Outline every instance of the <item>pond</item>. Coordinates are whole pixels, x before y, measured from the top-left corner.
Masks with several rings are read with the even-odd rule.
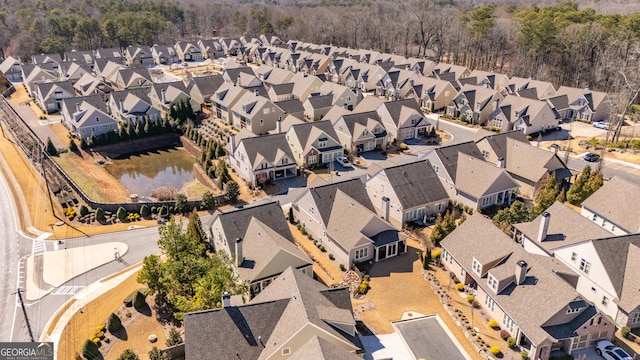
[[[137,194],[142,197],[149,197],[152,191],[160,187],[170,187],[179,190],[185,185],[194,180],[193,171],[193,166],[196,161],[187,151],[181,148],[169,148],[171,149],[157,150],[134,154],[132,154],[126,157],[112,160],[112,163],[105,165],[105,169],[112,175],[133,194]]]

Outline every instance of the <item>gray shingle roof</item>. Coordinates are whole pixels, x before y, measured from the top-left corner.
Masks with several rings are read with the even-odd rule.
[[[461,153],[458,157],[458,165],[456,171],[459,176],[455,182],[456,188],[460,191],[479,199],[483,196],[499,192],[516,188],[520,185],[507,173],[505,169],[496,167],[492,164],[471,155]]]
[[[332,102],[333,96],[329,94],[329,95],[310,96],[307,100],[314,109],[330,108],[332,106]]]
[[[555,202],[546,210],[550,215],[547,236],[541,243],[537,241],[542,216],[539,216],[531,222],[515,224],[514,227],[551,255],[555,249],[592,239],[610,237],[611,233],[584,217],[564,204],[559,202]]]
[[[339,347],[332,343],[317,336],[314,336],[308,341],[293,354],[289,358],[289,360],[350,360],[362,359],[362,358]]]
[[[560,340],[563,339],[570,339],[579,335],[575,332],[593,317],[597,314],[597,309],[592,305],[588,305],[586,310],[582,311],[579,315],[572,320],[566,323],[558,325],[551,326],[547,326],[543,327],[544,330],[556,339]]]
[[[283,153],[293,160],[294,158],[289,145],[287,141],[285,133],[280,133],[278,134],[267,135],[255,137],[249,137],[241,139],[238,145],[243,144],[249,159],[249,162],[255,166],[259,155],[271,164],[277,162],[277,157]]]
[[[498,158],[503,157],[501,158],[506,159],[507,155],[507,138],[515,139],[516,140],[527,143],[528,141],[525,134],[519,130],[512,130],[514,131],[509,131],[498,134],[492,133],[489,135],[485,135],[484,131],[480,135],[480,137],[475,140],[476,144],[483,140],[486,140],[496,154]]]
[[[305,110],[302,104],[299,99],[291,99],[289,100],[277,101],[273,103],[285,112],[285,113],[289,114],[294,113],[301,113]]]
[[[458,161],[458,156],[460,152],[473,156],[484,161],[483,157],[480,150],[474,142],[470,141],[469,142],[453,145],[445,146],[435,149],[435,152],[451,178],[455,183]]]
[[[69,98],[63,99],[62,101],[70,112],[73,114],[76,110],[76,104],[80,105],[84,102],[88,103],[94,107],[104,112],[107,112],[106,104],[105,103],[100,95],[93,95],[89,96]]]
[[[224,82],[224,78],[220,75],[208,75],[210,76],[197,77],[193,77],[190,81],[188,87],[189,92],[196,87],[202,96],[205,97],[213,95],[220,87]]]
[[[329,120],[324,120],[315,122],[296,124],[290,127],[302,146],[305,153],[309,151],[311,146],[316,139],[323,134],[327,135],[337,143],[339,143],[339,139],[334,128]]]
[[[384,102],[383,105],[386,108],[395,124],[398,125],[402,117],[403,109],[408,108],[415,111],[420,114],[422,114],[422,111],[417,102],[413,99],[405,99],[403,100]]]
[[[371,211],[375,212],[373,205],[366,191],[366,188],[362,182],[358,179],[352,179],[346,181],[314,187],[313,187],[308,190],[313,197],[316,205],[324,223],[327,224],[329,220],[336,196],[336,192],[339,190],[348,195],[357,202],[361,204]]]
[[[605,183],[602,187],[589,197],[582,203],[583,207],[606,219],[620,228],[632,233],[636,233],[640,231],[640,186],[616,176]]]
[[[399,200],[403,209],[409,209],[449,198],[447,193],[428,160],[389,167],[383,170],[387,177],[392,188]]]

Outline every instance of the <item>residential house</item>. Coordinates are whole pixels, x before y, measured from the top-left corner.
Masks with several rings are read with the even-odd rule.
[[[313,261],[296,246],[281,208],[276,201],[264,204],[221,212],[216,210],[208,227],[210,232],[210,244],[216,252],[224,252],[233,260],[234,268],[240,279],[248,285],[250,290],[250,298],[254,297],[268,286],[280,274],[290,267],[313,278]]]
[[[525,250],[558,259],[579,276],[579,280],[571,282],[577,291],[587,300],[594,304],[598,309],[615,321],[618,326],[640,327],[640,295],[638,291],[637,275],[640,271],[640,237],[636,234],[612,237],[610,232],[564,205],[560,203],[554,203],[548,210],[530,223],[515,224],[514,228],[521,237]]]
[[[390,67],[385,68],[380,65],[371,65],[362,63],[353,67],[358,69],[358,71],[354,86],[351,85],[351,80],[348,76],[345,80],[345,85],[351,88],[358,88],[364,92],[376,92],[377,94],[381,94],[387,82],[392,80],[387,76]]]
[[[37,65],[39,64],[24,64],[21,68],[23,81],[30,96],[34,97],[35,84],[42,82],[58,81],[58,72],[59,64],[51,62]]]
[[[68,129],[72,129],[76,119],[73,114],[81,111],[83,102],[87,102],[89,105],[94,107],[103,112],[108,113],[107,107],[103,99],[100,95],[91,95],[89,96],[75,97],[63,99],[61,108],[62,122]]]
[[[405,85],[415,83],[415,81],[423,77],[414,71],[392,68],[387,73],[379,82],[379,87],[377,90],[377,94],[385,97],[391,100],[402,99],[402,90]]]
[[[562,120],[579,120],[589,122],[604,121],[610,116],[612,111],[611,106],[611,101],[606,93],[591,90],[587,88],[585,89],[562,86],[556,91],[554,96],[546,99],[549,103],[557,112]]]
[[[351,110],[356,106],[361,99],[359,97],[356,93],[347,87],[337,84],[329,82],[325,82],[319,87],[318,92],[322,95],[326,95],[331,94],[333,97],[332,101],[332,105],[343,106]]]
[[[234,120],[232,109],[238,101],[240,99],[246,94],[250,94],[251,92],[241,87],[225,81],[210,98],[213,115],[218,118],[223,120],[226,124],[236,127],[240,127]]]
[[[309,96],[303,103],[304,111],[304,118],[309,121],[315,121],[323,119],[326,113],[332,108],[332,104],[333,96],[330,94],[326,95]]]
[[[498,105],[496,109],[489,115],[488,125],[501,131],[520,130],[526,135],[536,134],[551,129],[556,129],[559,125],[559,120],[550,105],[544,101],[511,95],[507,95]]]
[[[241,129],[246,128],[254,134],[265,134],[272,130],[276,129],[276,122],[285,118],[285,113],[282,109],[265,97],[259,95],[258,90],[253,92],[244,92],[231,109],[233,116],[233,125]]]
[[[62,99],[75,97],[75,89],[70,81],[66,80],[67,81],[62,81],[40,82],[35,84],[34,89],[34,98],[36,103],[45,113],[50,114],[59,112],[62,107]]]
[[[388,142],[396,141],[398,144],[408,139],[413,139],[425,135],[430,131],[431,125],[427,120],[418,104],[412,99],[389,101],[381,104],[376,110],[387,132],[387,136]]]
[[[295,160],[299,166],[304,167],[328,165],[334,161],[336,157],[343,156],[344,152],[341,144],[330,121],[329,120],[297,124],[290,126],[286,132],[286,137]]]
[[[478,303],[489,318],[496,320],[505,331],[514,339],[518,348],[526,350],[532,359],[548,360],[555,349],[570,354],[575,351],[591,347],[601,340],[609,340],[615,331],[614,323],[586,301],[574,288],[577,276],[565,264],[554,258],[528,253],[481,214],[475,213],[440,242],[443,251],[442,261],[446,269],[472,290]]]
[[[268,359],[342,359],[346,360],[359,358],[354,354],[363,352],[351,304],[349,290],[345,288],[329,288],[298,271],[289,268],[273,281],[271,285],[248,303],[232,307],[229,294],[223,294],[222,308],[189,313],[184,316],[185,338],[184,351],[186,359],[231,359],[236,358],[249,360]]]
[[[220,42],[224,52],[227,56],[235,56],[237,55],[240,48],[242,47],[242,43],[239,38],[223,38],[219,40],[221,41]]]
[[[151,53],[153,60],[156,65],[170,65],[179,61],[177,54],[175,50],[172,46],[166,46],[154,45],[151,49]]]
[[[113,89],[108,85],[101,79],[89,73],[85,74],[73,84],[76,91],[76,93],[82,96],[87,96],[95,94],[99,94],[105,98]]]
[[[152,106],[159,110],[163,118],[167,112],[169,112],[172,106],[176,106],[181,102],[186,103],[191,101],[188,91],[182,81],[175,81],[177,82],[153,84],[149,89],[149,99],[151,100]],[[192,108],[195,106],[191,103]]]
[[[223,48],[219,40],[217,39],[203,39],[198,41],[199,48],[205,59],[217,59],[225,56]]]
[[[267,92],[270,100],[274,102],[294,99],[293,93],[292,95],[294,84],[292,83],[285,83],[283,84],[275,84],[270,86]]]
[[[212,102],[211,101],[211,97],[215,95],[216,91],[218,91],[225,82],[221,75],[209,75],[205,76],[191,77],[187,86],[188,93],[194,106],[192,107],[197,111],[203,111],[203,109],[207,108],[211,109]]]
[[[463,78],[459,79],[459,83],[463,85],[466,84],[481,86],[499,91],[504,92],[505,88],[509,85],[510,81],[509,77],[506,75],[492,72],[477,70],[473,70],[469,75]]]
[[[405,70],[415,71],[423,76],[427,76],[431,74],[436,67],[437,63],[431,60],[409,57],[404,63],[396,64],[396,67],[402,68],[404,66]]]
[[[450,197],[466,206],[476,209],[482,209],[492,206],[509,206],[518,192],[518,184],[509,174],[506,170],[485,161],[478,146],[473,141],[459,144],[440,147],[420,156],[421,159],[428,159]]]
[[[294,85],[292,93],[295,97],[299,99],[303,102],[307,100],[313,94],[318,92],[323,83],[317,76],[308,75],[303,73],[296,73],[290,80]]]
[[[161,120],[161,111],[157,108],[153,107],[152,102],[147,93],[143,88],[133,88],[125,90],[116,91],[109,94],[108,107],[112,116],[120,121],[126,122],[134,126],[140,121],[144,124],[148,120],[153,122]]]
[[[269,85],[274,85],[292,83],[291,79],[295,76],[292,72],[285,70],[265,65],[262,65],[258,67],[253,69],[256,77],[262,82]]]
[[[127,64],[131,69],[150,66],[154,65],[154,59],[151,48],[148,46],[130,46],[125,49],[124,53],[124,57]]]
[[[369,196],[379,216],[393,224],[397,229],[402,229],[404,224],[411,222],[424,222],[426,217],[433,216],[445,211],[448,205],[449,196],[439,180],[437,175],[428,161],[419,161],[400,165],[392,163],[381,164],[370,169],[365,184]]]
[[[441,79],[445,77],[449,80],[457,80],[468,77],[471,72],[467,67],[458,65],[444,63],[440,63],[433,69],[432,74]],[[442,75],[450,75],[451,77],[450,79],[446,76]]]
[[[108,79],[113,87],[121,90],[132,87],[145,87],[150,86],[154,83],[148,69],[143,68],[141,69],[120,69],[113,75],[112,79]]]
[[[640,186],[633,182],[627,180],[618,176],[614,176],[611,180],[607,181],[602,187],[582,202],[581,214],[588,219],[615,235],[623,235],[640,233]]]
[[[294,210],[294,217],[331,253],[336,257],[336,261],[348,267],[353,263],[363,262],[371,260],[378,261],[396,256],[407,251],[406,236],[376,214],[362,182],[356,178],[342,182],[317,186],[308,189],[295,200],[292,206]]]
[[[178,57],[179,61],[185,62],[189,62],[200,61],[204,60],[204,56],[199,46],[188,42],[179,41],[175,44],[174,48]]]
[[[260,86],[264,84],[259,80],[254,74],[250,67],[237,67],[233,68],[227,67],[222,75],[226,82],[229,82],[238,86],[247,87],[251,87]]]
[[[71,117],[66,124],[71,132],[85,139],[89,139],[93,136],[99,136],[110,131],[118,131],[118,122],[103,110],[104,106],[96,107],[89,101],[77,99],[70,99],[71,101],[65,102],[65,113],[71,114]]]
[[[119,58],[121,61],[123,56],[122,54],[122,50],[119,48],[102,48],[94,51],[95,58]]]
[[[296,176],[297,170],[297,165],[284,133],[260,136],[256,137],[246,129],[242,129],[237,135],[231,135],[228,147],[228,162],[230,167],[236,171],[239,176],[253,186],[290,177]]]
[[[0,71],[9,81],[13,82],[17,82],[22,81],[22,66],[19,60],[16,59],[10,56],[0,63]]]
[[[96,76],[97,77],[106,83],[110,84],[114,84],[116,82],[119,71],[127,68],[120,62],[118,62],[116,58],[96,58],[95,60],[93,69]]]
[[[94,60],[94,55],[93,51],[89,50],[83,51],[71,50],[73,51],[64,52],[63,57],[63,62],[75,62],[92,65]]]
[[[58,78],[64,80],[69,80],[74,82],[81,78],[83,75],[92,73],[92,69],[88,64],[79,62],[60,62],[58,70]]]
[[[274,102],[273,103],[284,112],[283,118],[289,115],[293,116],[300,119],[304,119],[304,115],[305,109],[302,104],[299,100],[294,98],[294,99],[278,101]],[[280,121],[283,119],[276,119],[276,121]]]
[[[489,119],[492,112],[498,108],[498,104],[504,99],[499,91],[480,86],[468,85],[463,86],[447,107],[446,114],[453,117],[459,118],[463,121],[475,124],[486,124]]]
[[[31,63],[34,64],[57,63],[59,63],[58,64],[62,62],[62,58],[59,54],[56,53],[52,54],[40,54],[32,55],[31,58]]]
[[[371,111],[372,112],[354,113],[343,115],[335,121],[332,121],[334,128],[343,147],[347,150],[349,154],[357,155],[359,153],[375,150],[386,149],[387,143],[387,132],[377,112]]]
[[[415,99],[421,107],[431,112],[440,111],[447,107],[458,93],[454,86],[448,81],[438,79],[429,77],[424,77],[414,81],[414,83],[407,86],[407,91],[402,95],[406,98],[411,98]]]
[[[552,83],[545,81],[535,80],[526,78],[512,77],[506,89],[507,93],[524,97],[534,98],[540,100],[550,98],[555,96],[556,90]]]

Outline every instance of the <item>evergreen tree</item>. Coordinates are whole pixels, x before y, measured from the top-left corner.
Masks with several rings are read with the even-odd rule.
[[[53,143],[50,138],[47,138],[46,152],[51,156],[58,156],[58,152],[57,149]]]
[[[586,165],[581,173],[571,186],[567,192],[566,196],[568,202],[574,205],[580,205],[584,198],[585,188],[584,190],[585,185],[591,176],[591,167],[588,165]]]
[[[233,204],[237,203],[240,193],[239,185],[234,181],[233,180],[229,180],[226,184],[226,191],[225,196],[227,200]]]
[[[169,332],[169,335],[165,344],[169,347],[180,344],[184,341],[183,340],[180,333],[177,329],[172,327]]]
[[[497,226],[507,234],[511,234],[511,225],[524,222],[527,222],[533,219],[532,214],[532,210],[526,207],[526,205],[520,201],[514,201],[509,208],[500,209],[493,218],[493,223]]]
[[[221,184],[226,184],[229,180],[230,182],[231,178],[228,172],[228,169],[224,160],[219,160],[216,169],[216,176],[219,180]]]
[[[599,189],[603,184],[603,177],[601,172],[597,171],[596,172],[592,172],[590,177],[589,180],[585,183],[583,197],[583,201]]]
[[[533,209],[533,213],[532,218],[535,218],[543,212],[553,204],[556,200],[558,198],[559,192],[555,176],[551,176],[542,182],[535,200],[535,205]]]
[[[70,151],[76,153],[79,151],[78,147],[74,139],[70,139],[69,148]]]
[[[148,354],[149,360],[168,360],[168,358],[166,354],[161,351],[158,347],[154,346],[149,352]]]
[[[185,213],[189,210],[188,208],[187,199],[186,195],[180,193],[176,195],[175,206],[176,212],[181,213]]]
[[[211,210],[215,208],[216,204],[216,202],[215,197],[213,193],[209,191],[206,191],[202,196],[202,204],[207,210]]]
[[[218,145],[216,148],[215,157],[219,159],[220,158],[225,156],[226,154],[226,152],[224,147],[222,144],[218,144]]]
[[[125,349],[121,355],[116,359],[119,360],[139,360],[139,358],[137,354],[131,349]]]
[[[89,149],[89,145],[84,137],[82,139],[81,137],[80,147],[82,150],[86,150]]]

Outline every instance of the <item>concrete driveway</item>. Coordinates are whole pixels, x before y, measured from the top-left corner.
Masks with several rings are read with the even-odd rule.
[[[402,337],[407,346],[411,351],[416,359],[435,360],[445,359],[452,360],[469,360],[470,358],[464,351],[455,338],[441,321],[437,315],[433,315],[420,318],[395,322],[393,324]]]

